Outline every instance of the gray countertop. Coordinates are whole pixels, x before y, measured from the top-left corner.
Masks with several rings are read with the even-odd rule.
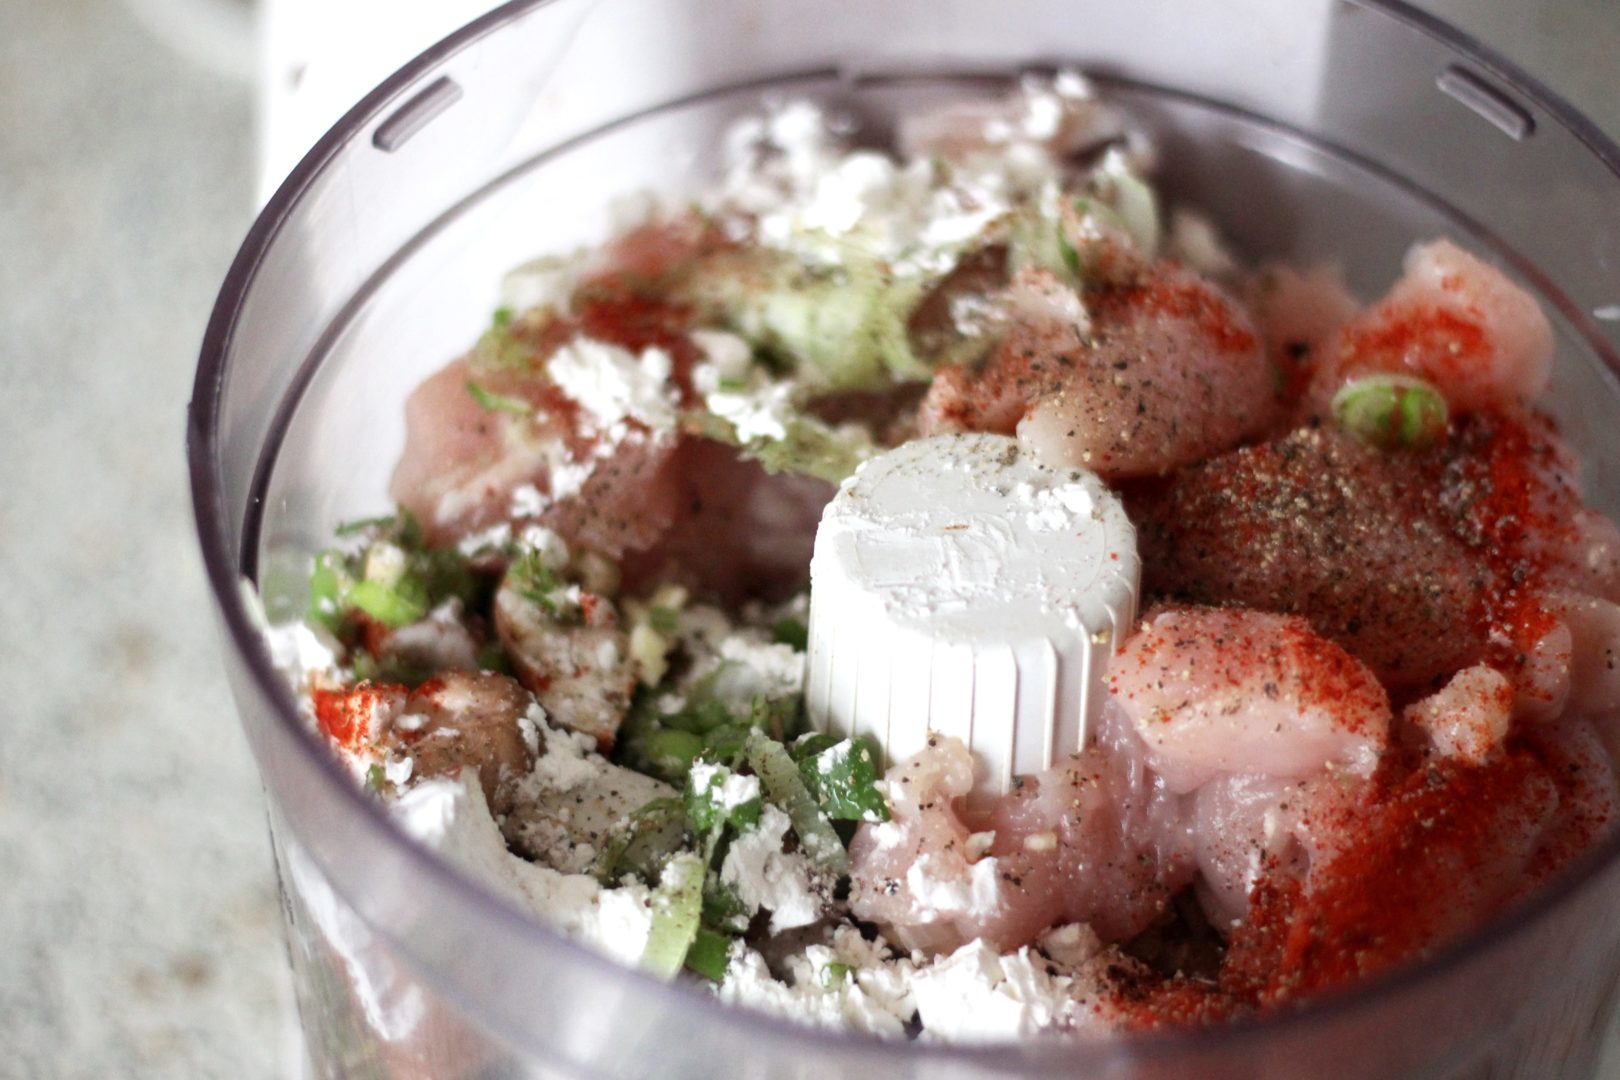
[[[229,1076],[244,1080],[295,1073],[292,1010],[257,776],[239,735],[217,655],[210,605],[194,546],[182,454],[183,412],[203,323],[216,286],[251,218],[253,98],[249,87],[172,54],[131,15],[138,0],[8,0],[0,5],[0,570],[0,1049],[0,1076]],[[1424,5],[1496,45],[1620,134],[1620,5],[1604,0],[1510,4],[1502,0],[1432,0]]]

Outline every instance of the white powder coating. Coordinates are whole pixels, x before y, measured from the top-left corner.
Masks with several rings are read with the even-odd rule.
[[[628,420],[636,420],[654,431],[673,431],[678,417],[678,402],[670,376],[673,364],[669,354],[658,348],[647,348],[639,356],[621,347],[581,337],[558,349],[548,363],[547,372],[558,387],[588,413],[599,430],[608,431]]]
[[[812,597],[806,692],[810,719],[820,730],[876,737],[892,762],[920,752],[931,731],[958,737],[984,762],[987,780],[979,790],[1005,791],[1015,775],[1036,772],[1083,748],[1087,729],[1106,698],[1102,671],[1114,644],[1133,623],[1140,570],[1134,531],[1117,498],[1092,473],[1044,467],[1004,435],[962,434],[915,440],[868,462],[849,479],[823,513],[811,565]]]
[[[735,890],[738,897],[751,911],[766,910],[771,912],[770,933],[775,934],[816,922],[822,915],[823,903],[812,887],[809,864],[803,853],[783,851],[784,838],[792,825],[788,816],[774,805],[766,804],[757,826],[738,837],[729,848],[721,869],[721,880]]]

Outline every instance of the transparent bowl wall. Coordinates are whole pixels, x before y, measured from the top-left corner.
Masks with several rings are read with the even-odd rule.
[[[398,835],[303,728],[259,641],[239,583],[258,581],[273,618],[297,611],[309,558],[339,522],[385,508],[386,478],[402,441],[401,401],[413,384],[463,349],[487,323],[502,271],[534,255],[599,239],[612,225],[616,196],[695,189],[710,173],[720,128],[770,94],[808,94],[855,111],[878,140],[896,111],[959,94],[993,92],[1021,71],[1071,63],[1088,71],[1160,141],[1169,198],[1213,212],[1243,256],[1338,260],[1364,296],[1387,286],[1412,239],[1450,234],[1504,266],[1545,300],[1560,338],[1554,407],[1585,457],[1592,499],[1614,513],[1620,455],[1614,328],[1593,315],[1618,300],[1610,259],[1620,250],[1620,189],[1613,146],[1524,76],[1442,27],[1399,5],[1289,0],[986,3],[981,0],[558,0],[508,5],[435,48],[377,90],[317,146],[264,211],[227,279],[206,338],[188,432],[197,510],[241,718],[264,777],[304,1030],[316,1074],[457,1077],[977,1076],[1158,1077],[1576,1077],[1591,1074],[1620,973],[1620,860],[1613,844],[1471,940],[1407,970],[1265,1022],[1088,1044],[963,1049],[878,1043],[721,1008],[692,986],[660,984],[602,959],[534,924]]]

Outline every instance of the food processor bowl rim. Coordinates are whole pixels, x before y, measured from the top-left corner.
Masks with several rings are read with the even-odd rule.
[[[1620,834],[1611,836],[1531,897],[1428,957],[1280,1012],[1203,1028],[1171,1028],[1079,1043],[1053,1039],[1021,1044],[917,1043],[810,1027],[767,1013],[726,1005],[696,988],[667,983],[616,961],[539,923],[403,833],[349,776],[301,718],[291,691],[270,657],[259,624],[242,593],[240,553],[232,547],[220,471],[220,412],[230,351],[243,301],[294,207],[344,147],[421,85],[443,62],[531,11],[569,0],[509,0],[424,50],[371,91],[318,140],[266,202],[232,261],[206,326],[187,416],[186,448],[193,507],[205,570],[232,648],[243,662],[260,702],[272,709],[297,756],[345,801],[374,841],[393,845],[415,869],[517,936],[530,936],[598,977],[634,985],[636,997],[655,996],[721,1034],[768,1035],[777,1043],[810,1053],[861,1051],[899,1063],[936,1061],[1030,1074],[1126,1059],[1146,1061],[1252,1043],[1334,1022],[1439,978],[1531,929],[1543,916],[1593,884],[1593,878],[1620,858]],[[1338,0],[1396,20],[1466,55],[1527,96],[1620,178],[1620,148],[1596,124],[1511,61],[1449,24],[1400,0]],[[465,989],[432,969],[397,935],[366,917],[366,924],[406,955],[423,982],[458,1002]],[[517,1048],[545,1056],[557,1049],[485,1018],[473,1017]],[[354,906],[331,867],[320,866],[337,893]]]

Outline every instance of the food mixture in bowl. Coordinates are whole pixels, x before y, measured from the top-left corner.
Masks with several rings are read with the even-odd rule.
[[[1577,462],[1537,403],[1551,368],[1553,334],[1536,302],[1497,269],[1443,237],[1415,246],[1384,296],[1360,303],[1328,267],[1241,267],[1196,213],[1163,214],[1152,187],[1153,149],[1071,74],[904,120],[889,152],[857,146],[850,125],[806,102],[779,103],[733,127],[722,180],[692,203],[653,202],[601,249],[540,259],[508,276],[506,303],[471,350],[414,390],[392,489],[397,515],[348,527],[313,566],[307,622],[271,631],[313,723],[404,830],[542,921],[656,975],[704,982],[724,1001],[897,1038],[988,1040],[1051,1032],[1083,1036],[1260,1014],[1410,961],[1468,931],[1557,872],[1611,828],[1620,694],[1620,533],[1581,500]],[[920,438],[998,440],[1008,457],[1105,483],[1136,527],[1141,615],[1111,649],[1085,748],[999,790],[963,742],[941,734],[894,761],[872,740],[811,730],[804,706],[810,563],[823,508],[864,463]]]

